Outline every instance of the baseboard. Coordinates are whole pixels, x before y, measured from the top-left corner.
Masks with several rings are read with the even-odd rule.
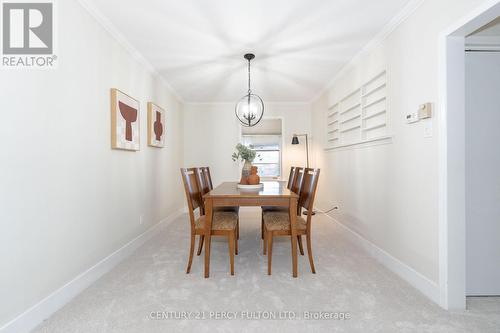
[[[76,277],[12,320],[0,327],[0,333],[21,332],[28,332],[45,320],[106,273],[113,269],[114,267],[129,256],[142,245],[160,231],[163,228],[185,212],[183,207],[177,211],[159,222],[93,266]]]
[[[426,277],[409,266],[377,246],[333,217],[327,214],[324,214],[341,227],[352,241],[357,244],[378,261],[391,271],[407,282],[434,302],[439,305],[440,303],[440,292],[439,285]],[[317,209],[318,213],[323,211]]]

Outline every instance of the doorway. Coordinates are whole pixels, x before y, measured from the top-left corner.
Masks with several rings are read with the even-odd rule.
[[[439,116],[440,168],[440,222],[439,226],[440,278],[440,302],[443,307],[449,309],[466,309],[466,295],[495,295],[500,287],[500,269],[497,264],[500,260],[500,218],[498,208],[500,200],[500,179],[498,172],[500,165],[500,150],[495,147],[500,137],[499,131],[492,128],[494,121],[498,127],[500,116],[500,64],[495,78],[490,79],[496,68],[495,63],[500,57],[500,53],[492,49],[473,50],[473,44],[484,37],[476,35],[500,17],[500,1],[490,1],[444,32],[440,38],[440,100],[441,112]]]
[[[466,256],[466,296],[500,296],[500,149],[496,148],[500,138],[500,17],[466,37],[465,72],[465,164]]]

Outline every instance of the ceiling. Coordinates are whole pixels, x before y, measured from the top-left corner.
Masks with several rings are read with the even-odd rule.
[[[309,102],[335,75],[360,50],[394,17],[404,8],[409,0],[221,0],[150,0],[146,1],[128,0],[87,0],[91,5],[105,17],[155,68],[186,102],[234,102],[247,92],[247,69],[243,54],[247,52],[255,52],[256,58],[252,63],[252,90],[263,98],[265,102]]]

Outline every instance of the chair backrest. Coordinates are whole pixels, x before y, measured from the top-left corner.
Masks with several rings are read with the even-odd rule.
[[[199,185],[197,179],[197,168],[182,168],[180,169],[184,185],[185,192],[188,205],[188,209],[191,221],[192,228],[194,228],[194,211],[198,208],[200,208],[200,213],[202,216],[203,208],[203,200]]]
[[[209,172],[209,168],[207,167],[199,167],[194,169],[196,169],[196,175],[197,179],[202,195],[203,195],[209,192],[213,189],[211,185],[210,175]]]
[[[199,168],[194,168],[195,170],[196,177],[201,194],[202,197],[213,189],[210,174],[209,168],[207,167],[197,167]],[[200,213],[201,215],[205,215],[205,210],[204,203],[200,208]]]
[[[303,181],[304,172],[304,168],[300,167],[295,167],[295,173],[293,181],[291,186],[289,189],[293,192],[299,194]]]
[[[292,166],[290,170],[290,172],[288,181],[287,185],[287,189],[291,189],[294,182],[297,174],[296,173],[296,167]]]
[[[303,174],[303,178],[301,187],[299,195],[299,199],[298,206],[306,209],[310,214],[313,209],[313,205],[317,187],[320,171],[320,169],[305,168]]]
[[[208,190],[213,190],[213,185],[212,181],[209,167],[199,167],[200,173],[203,177],[203,184],[207,186]]]

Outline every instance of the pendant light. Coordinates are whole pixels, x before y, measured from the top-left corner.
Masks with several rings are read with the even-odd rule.
[[[257,95],[252,93],[251,88],[251,60],[255,58],[254,54],[249,53],[244,55],[244,57],[248,62],[248,91],[246,95],[241,98],[238,102],[235,107],[235,112],[236,116],[242,125],[246,127],[250,127],[254,126],[259,123],[263,116],[264,110],[264,104],[262,99]]]

